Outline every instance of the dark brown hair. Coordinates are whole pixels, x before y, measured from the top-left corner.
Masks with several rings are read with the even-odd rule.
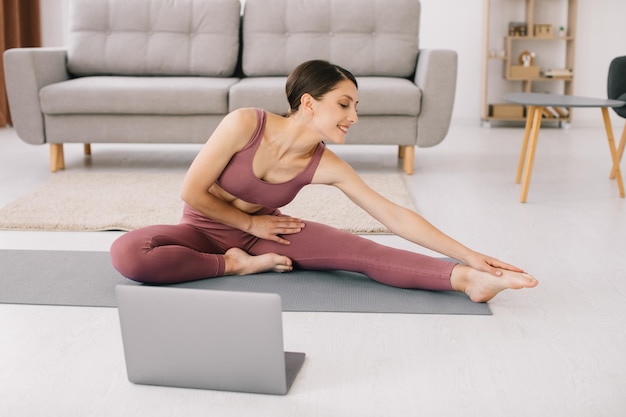
[[[358,88],[357,82],[353,74],[346,69],[323,60],[311,60],[298,65],[291,73],[288,77],[286,83],[286,92],[289,105],[289,114],[296,112],[300,106],[301,97],[307,93],[317,100],[321,99],[324,95],[335,88],[339,82],[346,80],[350,81]]]

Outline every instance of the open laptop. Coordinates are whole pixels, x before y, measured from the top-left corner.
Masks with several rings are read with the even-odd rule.
[[[280,296],[276,294],[222,291],[160,287],[140,285],[117,285],[116,292],[128,380],[138,384],[270,394],[286,394],[303,364],[306,354],[297,352],[284,352],[282,326],[282,305]]]

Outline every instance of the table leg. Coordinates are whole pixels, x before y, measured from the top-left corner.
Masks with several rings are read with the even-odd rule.
[[[626,145],[626,123],[622,132],[620,143],[617,151],[618,153],[618,160],[620,164],[624,153],[624,152]],[[615,179],[615,165],[612,169],[610,177],[611,179]]]
[[[526,203],[528,191],[529,188],[537,141],[539,131],[541,123],[543,107],[539,106],[535,106],[531,115],[532,119],[532,123],[529,135],[529,144],[528,155],[525,162],[524,175],[522,186],[522,191],[520,199],[520,203]]]
[[[614,173],[617,180],[618,188],[620,196],[624,199],[625,195],[622,177],[620,169],[620,162],[617,150],[615,144],[612,127],[607,107],[602,107],[601,109],[610,150],[611,155],[613,164],[612,172]]]
[[[527,116],[522,147],[519,160],[517,173],[516,180],[516,184],[520,184],[527,151],[528,144],[531,128],[535,106],[528,106],[527,111]]]

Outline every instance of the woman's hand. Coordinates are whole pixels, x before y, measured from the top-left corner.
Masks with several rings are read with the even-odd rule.
[[[502,274],[501,268],[502,269],[518,272],[526,272],[519,268],[509,264],[503,262],[495,258],[488,256],[482,254],[477,252],[473,252],[466,257],[465,261],[468,265],[475,269],[489,273],[496,276],[501,276]]]
[[[300,219],[284,215],[257,215],[259,216],[251,215],[251,224],[247,232],[257,237],[267,240],[274,241],[281,244],[290,245],[289,241],[281,237],[281,235],[285,235],[299,233],[305,226],[304,222]]]

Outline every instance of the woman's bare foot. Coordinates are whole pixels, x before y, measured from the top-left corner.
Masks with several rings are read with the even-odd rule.
[[[271,253],[255,256],[250,255],[239,248],[232,248],[225,252],[225,275],[245,275],[268,271],[281,272],[291,271],[293,268],[291,259],[285,256]]]
[[[457,291],[464,292],[473,302],[487,302],[497,295],[501,291],[507,289],[533,288],[539,283],[535,278],[528,274],[501,269],[502,275],[496,276],[486,272],[482,272],[465,265],[457,265],[452,271],[451,281],[453,289]]]

